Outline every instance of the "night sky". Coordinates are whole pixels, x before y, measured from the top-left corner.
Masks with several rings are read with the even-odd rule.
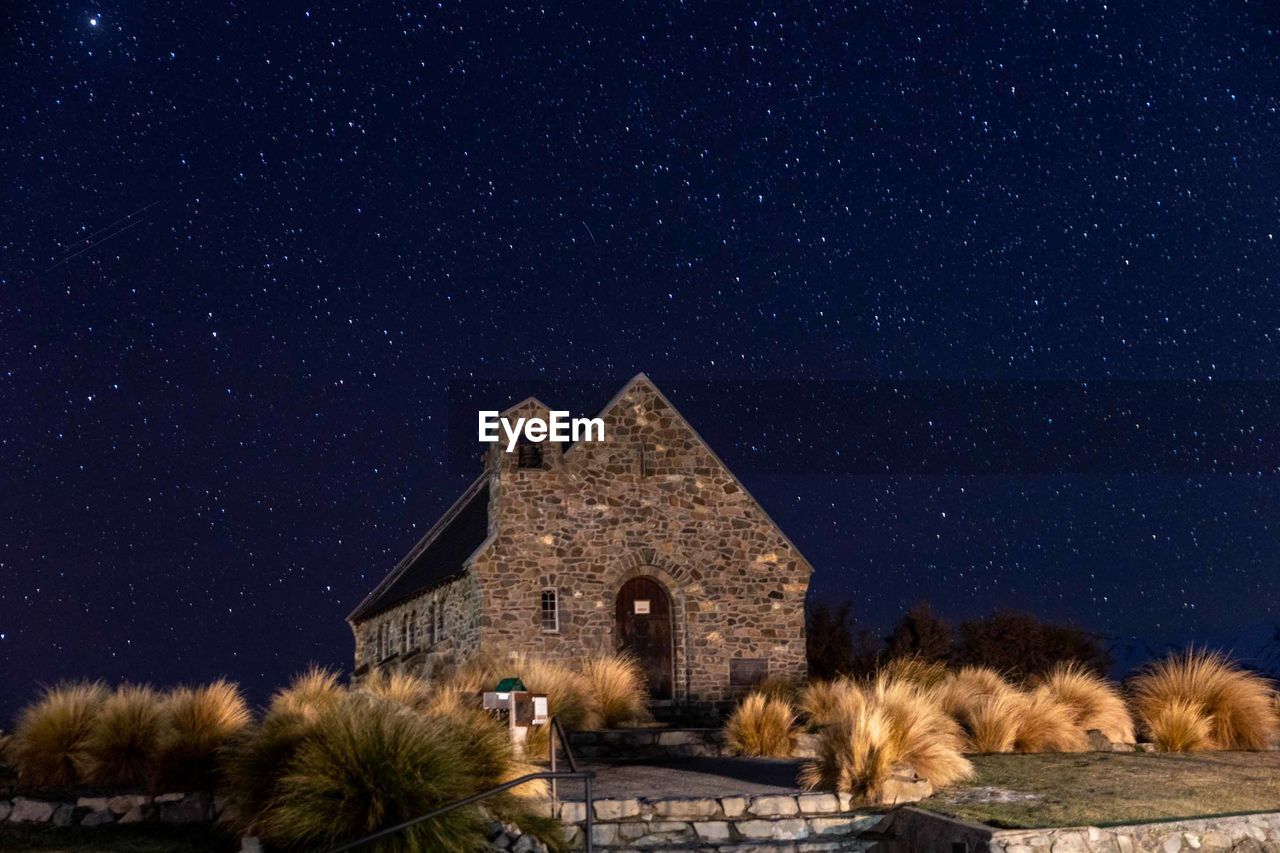
[[[1275,443],[1280,332],[1280,14],[1271,2],[867,4],[837,12],[815,5],[593,4],[521,8],[484,4],[105,3],[19,4],[0,33],[0,718],[41,683],[76,676],[173,682],[232,675],[259,697],[307,663],[350,664],[351,638],[343,618],[478,471],[457,463],[459,430],[446,430],[462,385],[499,379],[518,400],[525,385],[572,404],[586,379],[609,392],[643,370],[679,404],[816,565],[814,590],[829,600],[852,597],[859,619],[879,631],[922,596],[956,619],[1011,605],[1107,634],[1196,640],[1274,620],[1280,527]],[[1050,382],[1108,382],[1134,399],[1047,445],[1074,451],[1029,465],[1060,422],[1038,413]],[[815,410],[903,442],[848,445]],[[1214,434],[1181,425],[1186,410],[1204,411]],[[1080,463],[1093,445],[1112,448],[1107,465]],[[992,394],[969,396],[965,382],[989,382]]]

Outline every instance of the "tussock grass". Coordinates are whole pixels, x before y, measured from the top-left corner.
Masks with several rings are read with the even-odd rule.
[[[1032,690],[1018,694],[1017,726],[1013,750],[1020,753],[1063,752],[1088,752],[1089,745],[1086,733],[1076,722],[1072,709],[1060,701],[1050,692],[1043,690]]]
[[[468,777],[459,771],[465,758],[450,729],[439,720],[407,714],[393,704],[354,695],[316,718],[310,736],[302,738],[258,826],[268,843],[318,849],[375,832],[381,828],[417,817],[439,806],[469,795]],[[378,849],[393,851],[471,851],[481,833],[481,813],[472,808],[456,811],[388,838]]]
[[[964,666],[946,677],[932,688],[931,693],[946,712],[968,729],[972,730],[972,718],[988,701],[1017,690],[1001,674],[990,668],[974,666]]]
[[[100,682],[61,683],[45,689],[38,700],[21,711],[8,751],[23,785],[35,788],[70,786],[84,781],[84,770],[88,768],[89,758],[86,749],[98,711],[109,694]]]
[[[1173,751],[1189,751],[1201,749],[1260,750],[1268,747],[1280,728],[1272,707],[1272,685],[1268,680],[1240,668],[1220,653],[1191,649],[1167,657],[1149,666],[1134,677],[1130,685],[1133,706],[1141,727],[1154,742]],[[1201,728],[1193,719],[1198,715],[1208,721],[1208,739],[1196,737]]]
[[[645,675],[636,659],[632,655],[621,653],[594,657],[587,661],[582,671],[589,689],[591,701],[603,727],[610,728],[626,723],[645,721],[649,718],[646,706],[648,695]]]
[[[888,780],[900,767],[909,766],[939,789],[971,776],[972,767],[962,754],[963,736],[958,724],[945,713],[932,694],[915,684],[899,679],[880,678],[865,689],[843,689],[835,691],[829,721],[819,734],[816,760],[806,763],[800,780],[805,787],[834,789],[872,800],[879,799]]]
[[[346,691],[339,682],[339,677],[336,672],[313,665],[295,677],[288,687],[278,690],[272,697],[269,710],[274,713],[295,713],[309,718],[338,701],[344,696]]]
[[[84,776],[87,781],[110,788],[135,788],[154,782],[160,737],[165,720],[162,695],[149,686],[125,684],[119,687],[101,702],[84,746]]]
[[[600,717],[592,699],[590,683],[584,675],[561,662],[533,657],[527,657],[514,662],[511,667],[521,679],[530,692],[547,695],[549,713],[558,717],[566,729],[587,730],[600,728]]]
[[[799,708],[809,727],[815,729],[819,728],[834,720],[837,707],[841,700],[841,695],[850,690],[857,690],[856,685],[843,677],[831,681],[820,680],[810,682],[801,693],[799,700]]]
[[[929,661],[917,656],[904,656],[892,659],[878,670],[877,676],[896,681],[905,681],[925,687],[934,687],[946,680],[950,675],[947,665],[940,661]]]
[[[1116,686],[1078,663],[1070,662],[1059,665],[1037,680],[1037,689],[1046,691],[1069,709],[1076,725],[1083,731],[1097,730],[1114,743],[1135,743],[1134,725],[1127,706]]]
[[[417,676],[397,672],[391,673],[381,670],[375,670],[360,684],[359,691],[379,699],[390,702],[417,711],[424,711],[433,705],[435,689],[427,681]]]
[[[726,745],[737,755],[767,757],[790,757],[795,745],[796,727],[796,716],[793,706],[785,699],[771,697],[762,692],[753,692],[738,705],[726,722],[725,731]]]
[[[158,774],[162,785],[177,790],[205,790],[213,787],[216,780],[216,761],[220,750],[249,726],[253,718],[237,686],[225,679],[207,685],[176,688],[169,693],[163,702],[164,720],[158,743]]]

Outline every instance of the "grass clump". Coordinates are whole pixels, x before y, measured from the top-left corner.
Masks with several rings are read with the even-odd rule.
[[[648,695],[645,675],[635,657],[629,654],[621,653],[594,657],[584,665],[583,672],[600,724],[607,729],[623,724],[646,721],[649,717],[646,707]]]
[[[817,757],[803,768],[801,780],[805,787],[833,789],[878,802],[891,776],[908,766],[938,789],[971,776],[972,767],[960,752],[965,740],[957,723],[948,716],[931,693],[916,684],[900,679],[881,678],[864,689],[852,688],[836,690],[828,721],[818,734]]]
[[[790,757],[795,745],[796,733],[796,715],[793,707],[787,700],[770,696],[762,692],[753,692],[739,704],[726,722],[725,731],[726,744],[734,754],[761,757]]]
[[[1237,750],[1259,750],[1268,748],[1280,728],[1272,707],[1272,686],[1266,679],[1238,667],[1220,653],[1192,649],[1171,655],[1148,667],[1133,678],[1130,686],[1134,711],[1144,732],[1159,748],[1171,751],[1192,751],[1206,749]],[[1207,737],[1201,736],[1207,725]]]
[[[301,739],[258,825],[265,839],[276,845],[318,848],[343,843],[426,813],[439,806],[469,795],[466,774],[459,772],[465,758],[451,731],[439,721],[405,713],[393,704],[352,696],[317,718],[309,734]],[[426,851],[470,851],[482,831],[480,812],[463,808],[390,837],[378,846],[380,850]]]
[[[798,704],[801,713],[810,729],[817,730],[834,720],[841,698],[841,694],[849,690],[858,689],[854,683],[843,677],[832,680],[820,680],[809,682],[801,693]]]
[[[119,687],[100,704],[84,747],[86,780],[95,784],[110,788],[135,788],[147,785],[154,781],[159,742],[165,719],[162,695],[149,686],[125,684]]]
[[[1114,685],[1078,663],[1070,662],[1058,665],[1038,680],[1038,689],[1045,691],[1069,709],[1075,724],[1085,732],[1097,730],[1111,742],[1128,744],[1135,743],[1134,725],[1126,703]]]
[[[107,689],[99,682],[62,683],[45,689],[37,701],[23,710],[19,717],[8,751],[22,785],[34,788],[66,787],[82,782],[90,761],[87,749],[98,711],[109,695]]]
[[[208,790],[216,783],[216,765],[219,752],[250,725],[253,717],[237,685],[225,680],[220,680],[207,685],[175,688],[166,697],[163,703],[164,722],[158,740],[158,772],[161,785],[176,790]]]

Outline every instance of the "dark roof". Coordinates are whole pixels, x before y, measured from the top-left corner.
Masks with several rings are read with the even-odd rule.
[[[464,563],[488,537],[488,476],[480,476],[387,577],[348,617],[352,621],[360,621],[461,574],[464,570]]]

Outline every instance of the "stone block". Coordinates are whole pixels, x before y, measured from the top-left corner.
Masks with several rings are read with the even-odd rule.
[[[813,818],[809,820],[809,827],[812,835],[821,836],[844,836],[871,830],[882,817],[878,815],[861,815],[851,817]]]
[[[707,818],[719,815],[720,809],[717,800],[709,799],[668,799],[652,801],[651,805],[653,813],[656,817],[673,818]]]
[[[242,837],[241,842],[240,853],[263,853],[263,849],[259,838],[250,836],[251,837]]]
[[[724,815],[728,817],[737,817],[745,813],[747,805],[747,798],[734,796],[732,797],[724,797],[720,799],[721,806],[723,810]]]
[[[805,820],[796,818],[775,820],[747,820],[736,824],[737,831],[749,840],[800,840],[808,837],[808,827]]]
[[[54,815],[55,807],[53,803],[38,800],[34,800],[23,797],[19,797],[14,799],[8,820],[13,823],[48,823]]]
[[[731,826],[728,822],[720,821],[710,821],[708,822],[695,822],[693,826],[699,840],[707,842],[721,842],[731,840]]]
[[[108,811],[109,807],[108,802],[109,798],[105,797],[79,797],[76,802],[76,807],[87,809],[91,811],[98,812]]]
[[[57,806],[54,811],[51,821],[51,825],[62,828],[72,826],[75,811],[75,807],[68,803],[64,803]]]
[[[798,795],[796,799],[800,812],[804,814],[828,814],[840,811],[840,803],[838,798],[835,794],[825,793],[812,793]]]
[[[115,823],[115,816],[109,811],[104,810],[102,811],[92,811],[86,814],[81,820],[80,825],[87,827],[92,827]]]
[[[658,744],[664,746],[689,745],[700,743],[701,739],[695,733],[681,730],[675,730],[671,731],[663,731],[658,736]]]
[[[6,799],[0,800],[0,822],[4,822],[8,817],[12,809],[12,802]]]
[[[209,810],[205,797],[198,795],[191,795],[179,800],[171,800],[159,803],[158,808],[160,821],[165,823],[180,824],[201,822],[207,820],[209,816]]]
[[[1200,838],[1202,849],[1215,850],[1230,850],[1233,845],[1233,841],[1229,835],[1223,832],[1214,830],[1204,833]]]
[[[875,802],[886,805],[894,805],[919,801],[932,795],[933,791],[932,785],[926,780],[895,774],[885,781]]]
[[[560,820],[565,823],[581,823],[585,821],[586,817],[586,805],[582,802],[563,802],[560,807]]]
[[[143,810],[147,807],[140,805],[135,805],[119,818],[119,824],[128,824],[143,823],[147,818],[147,813]]]
[[[118,815],[122,815],[127,813],[134,809],[146,805],[150,803],[150,797],[143,795],[121,795],[108,798],[108,807],[110,811]]]
[[[783,795],[763,795],[752,798],[748,811],[754,815],[772,817],[784,817],[799,814],[799,808],[794,797]]]
[[[154,796],[154,802],[157,803],[177,802],[183,800],[187,795],[183,793],[165,793]]]
[[[594,803],[594,812],[597,820],[616,820],[624,818],[640,816],[641,806],[639,799],[596,799]]]

